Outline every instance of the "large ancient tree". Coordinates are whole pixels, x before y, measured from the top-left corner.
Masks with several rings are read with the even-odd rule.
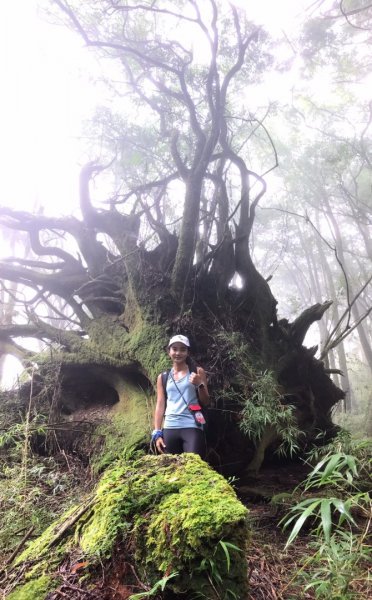
[[[120,93],[128,99],[129,113],[125,118],[111,111],[101,111],[101,136],[114,159],[109,166],[94,161],[82,169],[80,181],[80,217],[53,218],[1,208],[1,224],[27,235],[32,252],[28,258],[1,260],[0,272],[5,290],[17,282],[27,319],[0,327],[1,350],[13,354],[37,372],[34,393],[43,388],[46,374],[58,373],[59,393],[50,396],[54,412],[71,419],[92,407],[122,406],[121,420],[128,425],[124,438],[135,443],[147,438],[150,428],[148,398],[157,374],[167,363],[163,349],[171,333],[188,333],[194,343],[196,360],[208,370],[214,402],[210,415],[209,438],[214,462],[259,465],[267,445],[277,446],[286,431],[280,413],[293,415],[305,441],[322,431],[333,432],[330,410],[343,395],[315,356],[316,349],[302,346],[308,327],[323,315],[330,302],[308,308],[292,323],[277,317],[275,297],[252,260],[251,241],[257,205],[266,193],[265,174],[277,165],[274,145],[260,115],[250,112],[247,84],[257,78],[271,59],[264,31],[248,22],[245,13],[226,2],[186,0],[171,2],[70,2],[55,0],[59,18],[77,31],[88,47],[116,62],[121,74]],[[246,437],[239,427],[241,411],[247,401],[259,402],[260,381],[270,373],[274,374],[260,401],[272,400],[268,422]],[[115,184],[102,205],[92,198],[92,179],[99,187],[100,177],[110,169],[115,173]],[[17,339],[35,337],[50,345],[43,355],[24,349]],[[119,80],[116,69],[111,79]]]

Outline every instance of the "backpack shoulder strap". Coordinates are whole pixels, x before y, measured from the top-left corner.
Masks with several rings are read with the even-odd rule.
[[[167,371],[162,372],[161,376],[162,384],[164,392],[165,400],[167,400],[167,393],[166,388],[169,375],[170,371],[170,369],[166,370]]]

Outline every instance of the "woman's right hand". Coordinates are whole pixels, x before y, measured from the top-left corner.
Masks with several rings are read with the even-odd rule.
[[[157,449],[160,454],[164,453],[165,451],[166,446],[164,441],[162,437],[160,437],[156,440],[155,444]]]

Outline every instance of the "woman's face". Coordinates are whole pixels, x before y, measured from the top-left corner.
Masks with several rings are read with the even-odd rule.
[[[188,353],[188,347],[183,344],[179,342],[176,342],[170,346],[168,352],[172,362],[178,363],[182,363],[186,360]]]

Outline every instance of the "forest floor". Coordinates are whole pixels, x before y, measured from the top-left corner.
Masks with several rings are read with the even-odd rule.
[[[242,475],[232,483],[240,500],[249,510],[249,518],[251,529],[247,555],[247,572],[249,589],[247,597],[238,600],[313,600],[315,595],[313,590],[306,591],[305,587],[312,577],[319,577],[310,561],[314,551],[312,544],[314,538],[309,530],[304,528],[290,546],[286,548],[288,533],[279,526],[280,521],[288,511],[290,505],[289,498],[293,491],[307,476],[309,469],[303,462],[289,462],[285,464],[264,466],[258,476]],[[97,581],[96,593],[90,593],[88,598],[110,598],[110,600],[127,600],[133,591],[133,586],[128,584],[134,575],[128,572],[127,577],[118,563],[116,570],[115,563],[110,573],[106,573],[105,581]],[[94,483],[89,474],[89,470],[81,466],[77,460],[73,466],[71,459],[67,463],[69,477],[73,476],[75,483],[80,482],[75,491],[87,491]],[[80,600],[87,599],[87,591],[80,588],[78,573],[66,572],[66,583],[70,591],[68,597]],[[349,597],[364,599],[369,597],[368,589],[354,590],[358,594]],[[63,503],[63,492],[56,501]],[[8,558],[9,554],[3,555],[0,560]]]
[[[251,515],[256,521],[254,530],[249,545],[249,551],[247,556],[249,593],[246,600],[305,600],[314,598],[313,593],[304,592],[304,587],[298,583],[297,577],[309,555],[308,543],[310,538],[304,536],[293,543],[288,550],[284,550],[287,536],[282,533],[269,511],[262,506],[250,506]]]
[[[272,498],[289,495],[305,479],[309,469],[302,463],[288,463],[286,466],[264,466],[257,477],[242,477],[236,484],[237,495],[249,510],[249,518],[252,525],[251,538],[248,545],[249,549],[247,556],[249,592],[246,600],[307,600],[315,597],[312,593],[303,591],[303,586],[299,586],[298,575],[309,556],[309,544],[312,538],[307,531],[295,540],[289,548],[285,549],[288,534],[279,527],[279,522],[286,512],[280,504],[273,503]]]
[[[312,600],[325,595],[317,596],[313,588],[306,589],[307,584],[332,578],[337,582],[349,580],[345,593],[329,596],[329,600],[345,600],[352,599],[365,600],[372,597],[371,580],[367,578],[372,565],[366,560],[360,563],[357,568],[346,560],[342,563],[342,554],[338,564],[327,564],[327,558],[322,564],[318,558],[313,559],[319,546],[309,527],[304,526],[291,544],[286,549],[286,544],[291,528],[285,532],[279,523],[293,504],[289,500],[296,487],[304,481],[310,470],[308,466],[300,462],[290,462],[286,465],[264,467],[256,478],[242,477],[236,484],[237,495],[250,511],[249,516],[251,524],[251,538],[248,544],[249,550],[247,554],[249,592],[246,600]],[[365,520],[360,523],[362,530],[365,526]],[[357,578],[361,571],[365,576]],[[315,493],[308,493],[309,498]],[[353,570],[355,577],[353,581]]]

